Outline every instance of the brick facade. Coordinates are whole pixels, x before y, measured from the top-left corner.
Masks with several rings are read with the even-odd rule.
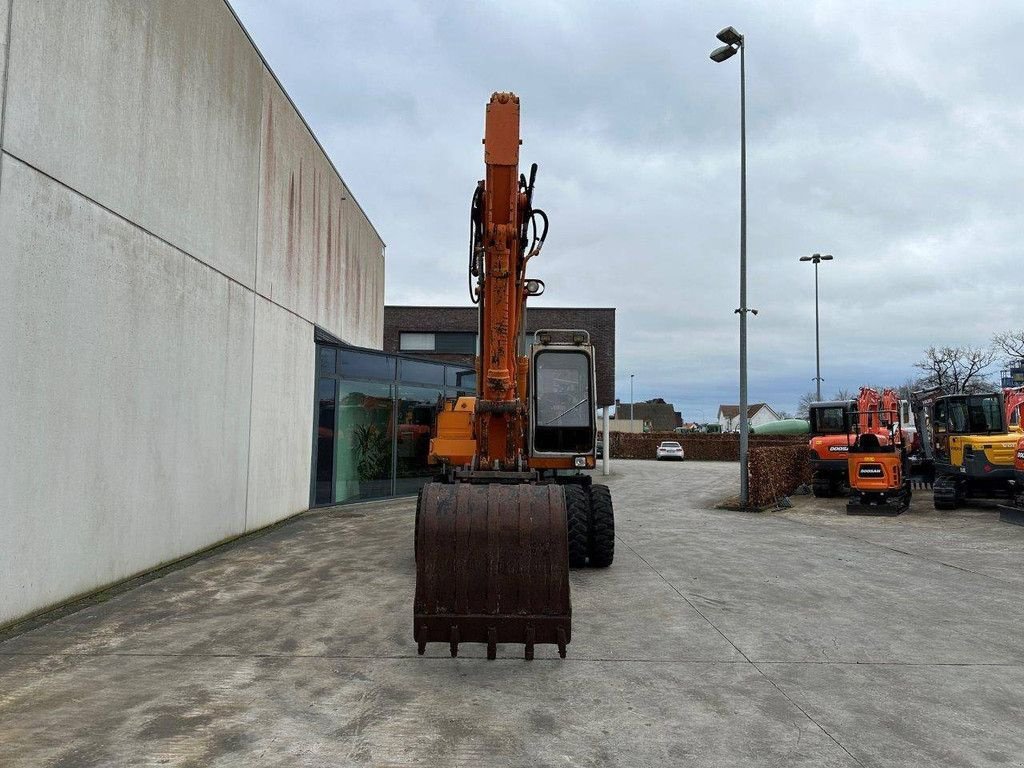
[[[615,346],[615,308],[564,308],[534,307],[528,309],[526,318],[528,335],[541,328],[567,328],[588,330],[596,353],[597,407],[611,406],[614,402]],[[477,307],[391,306],[384,307],[384,335],[383,348],[385,352],[399,353],[400,334],[404,332],[476,332],[478,320]],[[417,351],[403,353],[425,359],[474,365],[474,356]]]

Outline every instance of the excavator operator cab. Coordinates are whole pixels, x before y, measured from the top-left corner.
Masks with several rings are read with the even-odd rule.
[[[812,435],[824,435],[847,434],[849,430],[849,421],[850,414],[855,405],[853,401],[843,400],[841,401],[833,401],[815,402],[810,405],[809,412],[809,428]]]
[[[530,456],[584,458],[573,466],[587,467],[586,456],[593,456],[596,438],[594,353],[588,332],[579,330],[544,329],[536,332],[530,350],[530,380],[528,389],[531,394]]]

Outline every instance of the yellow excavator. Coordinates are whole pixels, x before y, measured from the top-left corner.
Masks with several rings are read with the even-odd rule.
[[[595,468],[596,418],[594,352],[587,332],[573,329],[538,330],[528,341],[525,328],[526,300],[543,294],[544,282],[526,276],[528,263],[540,253],[549,227],[546,214],[532,206],[537,167],[532,165],[528,178],[519,172],[520,106],[516,94],[495,92],[486,108],[484,144],[485,178],[478,183],[471,203],[471,232],[468,270],[471,298],[479,308],[479,345],[476,395],[443,402],[430,445],[430,460],[439,466],[438,478],[424,486],[418,499],[415,529],[416,583],[413,635],[421,655],[429,642],[449,642],[451,656],[457,656],[460,643],[486,643],[488,659],[495,658],[498,643],[523,643],[527,660],[533,658],[536,644],[555,644],[564,659],[571,634],[569,566],[609,567],[614,559],[614,516],[609,488],[594,483],[584,471]]]
[[[933,486],[934,508],[939,509],[954,509],[969,499],[988,498],[1006,498],[1010,494],[1014,477],[1014,456],[1019,434],[1009,429],[1004,392],[981,394],[960,394],[938,397],[931,406],[930,435],[926,435],[934,449],[935,480]]]

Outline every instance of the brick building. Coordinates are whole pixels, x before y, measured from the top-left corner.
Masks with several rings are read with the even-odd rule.
[[[651,400],[633,403],[616,401],[615,418],[627,420],[631,418],[635,421],[650,425],[651,431],[658,432],[672,431],[683,424],[681,412],[675,410],[674,405],[661,398],[655,398]]]
[[[478,311],[474,306],[449,307],[439,306],[392,306],[384,306],[384,351],[451,363],[473,366],[477,347]],[[528,335],[542,328],[581,329],[588,331],[596,351],[595,360],[598,408],[614,404],[615,356],[615,308],[568,308],[532,307],[527,310],[526,321]]]

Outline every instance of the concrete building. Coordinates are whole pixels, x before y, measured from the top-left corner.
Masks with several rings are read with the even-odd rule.
[[[757,427],[772,421],[779,421],[779,415],[765,403],[756,403],[748,405],[748,423],[750,427]],[[718,423],[722,432],[731,432],[739,429],[739,415],[740,411],[738,405],[720,405],[717,417]]]
[[[3,0],[0,4],[0,496],[0,625],[301,511],[310,505],[316,352],[313,329],[322,329],[325,348],[382,347],[383,333],[384,246],[382,239],[224,0]]]
[[[472,367],[477,349],[478,311],[475,306],[389,306],[384,307],[384,350],[391,353],[402,353],[426,359],[455,363]],[[529,307],[526,314],[527,334],[543,328],[581,329],[589,331],[594,347],[598,409],[609,406],[614,402],[615,355],[615,308],[573,308]]]

